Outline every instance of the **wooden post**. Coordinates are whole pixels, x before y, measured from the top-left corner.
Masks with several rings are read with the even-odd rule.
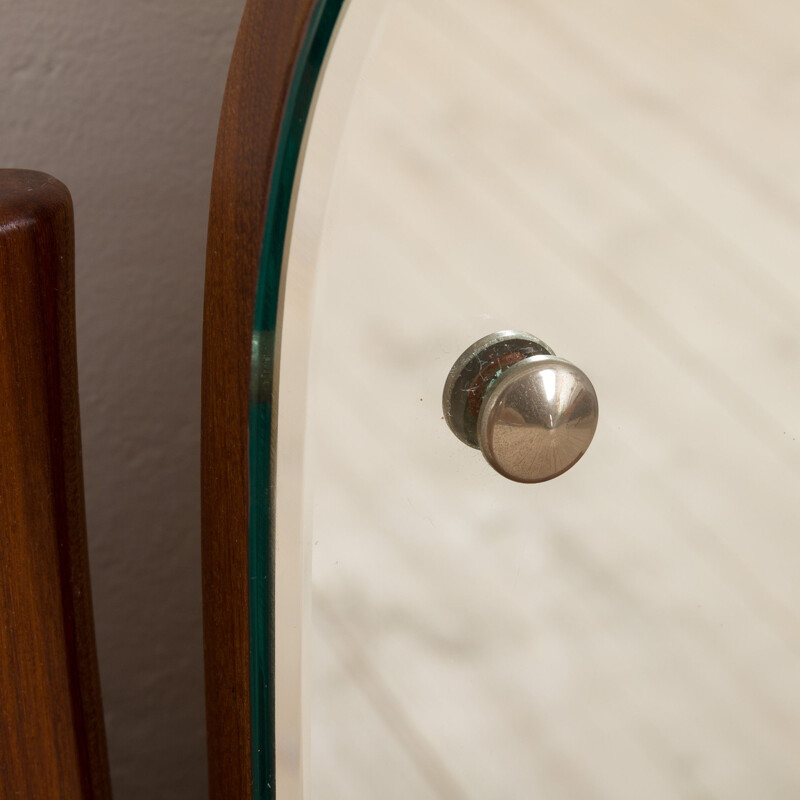
[[[74,313],[74,251],[72,203],[67,187],[44,173],[16,170],[0,170],[0,798],[110,799],[110,787],[94,635],[85,527],[78,398]]]

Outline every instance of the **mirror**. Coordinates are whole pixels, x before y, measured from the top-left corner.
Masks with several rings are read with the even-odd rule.
[[[306,689],[297,684],[292,703],[306,715],[309,746],[304,795],[313,798],[714,798],[795,797],[800,791],[800,581],[800,491],[800,271],[797,42],[800,10],[789,4],[633,2],[629,0],[560,4],[538,0],[412,0],[383,4],[352,0],[334,45],[308,137],[288,251],[278,401],[276,656],[304,618]],[[443,420],[441,392],[451,366],[465,348],[488,333],[527,330],[585,371],[596,388],[601,414],[592,447],[573,469],[548,483],[524,486],[504,479],[454,437]],[[282,616],[282,597],[302,602],[310,549],[313,602]],[[281,536],[308,545],[282,572]],[[305,502],[308,538],[299,537]],[[278,683],[275,713],[287,696]]]

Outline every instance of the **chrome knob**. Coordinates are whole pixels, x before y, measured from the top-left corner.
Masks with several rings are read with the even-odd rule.
[[[444,388],[443,405],[445,420],[455,435],[469,446],[480,449],[491,466],[506,478],[523,483],[538,483],[557,477],[570,468],[582,457],[592,440],[598,423],[598,401],[593,385],[587,376],[571,362],[556,356],[549,346],[530,334],[514,331],[503,331],[489,335],[476,342],[459,357],[451,369]]]

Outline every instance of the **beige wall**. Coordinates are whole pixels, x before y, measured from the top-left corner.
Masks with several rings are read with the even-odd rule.
[[[114,787],[116,799],[198,798],[205,795],[199,543],[199,402],[204,248],[210,179],[219,105],[243,0],[176,1],[0,0],[0,165],[33,168],[51,173],[69,185],[75,202],[77,237],[77,320],[87,506],[97,632]]]

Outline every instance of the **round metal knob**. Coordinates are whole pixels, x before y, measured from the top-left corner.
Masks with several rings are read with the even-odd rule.
[[[592,382],[577,366],[555,354],[545,343],[529,334],[515,331],[502,331],[482,338],[465,351],[455,363],[448,376],[443,393],[443,407],[446,421],[455,435],[469,446],[480,449],[491,466],[505,477],[518,482],[537,483],[555,478],[573,466],[585,452],[593,438],[598,423],[598,402]]]

